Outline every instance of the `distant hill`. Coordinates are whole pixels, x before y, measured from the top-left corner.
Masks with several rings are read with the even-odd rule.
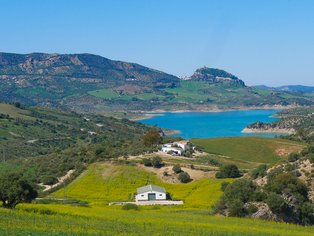
[[[299,92],[306,93],[314,93],[314,86],[310,86],[296,85],[287,85],[276,87],[271,87],[263,85],[256,85],[258,86],[253,86],[260,89],[270,90],[281,91]]]
[[[244,107],[253,107],[280,105],[313,105],[313,96],[287,91],[274,91],[266,89],[247,87],[243,81],[236,76],[223,70],[205,67],[197,69],[187,80],[182,80],[175,76],[137,64],[111,60],[100,56],[89,54],[50,54],[40,53],[24,54],[0,53],[0,101],[11,102],[19,102],[26,105],[56,107],[67,111],[86,112],[95,112],[105,114],[115,115],[128,118],[131,111],[137,116],[139,111],[148,111],[161,109],[166,110],[210,110],[218,108],[225,109]]]
[[[200,80],[207,81],[213,83],[227,83],[241,86],[245,86],[245,83],[237,77],[234,75],[223,70],[205,67],[204,67],[196,70],[192,76],[190,78],[193,80]]]

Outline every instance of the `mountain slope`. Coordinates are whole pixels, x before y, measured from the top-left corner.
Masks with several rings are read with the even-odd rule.
[[[160,88],[172,86],[180,81],[177,77],[155,70],[137,64],[118,61],[113,61],[103,57],[90,54],[65,54],[67,55],[36,53],[23,55],[19,54],[0,53],[0,70],[1,92],[0,99],[10,101],[15,100],[19,100],[26,104],[57,105],[59,100],[65,97],[75,94],[83,94],[88,91],[99,88],[115,88],[127,84],[131,84],[139,90],[147,89]]]
[[[287,85],[276,87],[270,87],[263,85],[258,85],[253,87],[267,90],[285,91],[295,92],[308,93],[314,93],[314,88],[313,86],[295,85]]]
[[[23,104],[55,107],[78,112],[94,112],[106,114],[119,114],[126,117],[125,112],[149,111],[158,109],[169,110],[210,110],[218,108],[225,109],[244,107],[253,107],[280,105],[312,105],[314,97],[306,94],[282,91],[276,91],[247,87],[243,81],[236,76],[223,70],[204,67],[196,70],[194,74],[187,80],[181,80],[177,77],[133,63],[114,61],[103,57],[90,54],[47,54],[41,53],[23,54],[0,53],[0,101],[19,102]]]

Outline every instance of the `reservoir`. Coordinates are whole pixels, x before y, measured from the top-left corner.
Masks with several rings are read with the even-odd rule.
[[[243,136],[261,136],[272,137],[277,134],[248,134],[240,132],[248,125],[257,121],[268,122],[276,121],[278,118],[272,116],[280,110],[240,110],[236,111],[216,112],[175,112],[153,113],[157,115],[148,119],[139,120],[139,122],[150,125],[168,129],[177,130],[181,132],[175,136],[180,136],[186,139],[195,138],[209,138],[220,137]]]

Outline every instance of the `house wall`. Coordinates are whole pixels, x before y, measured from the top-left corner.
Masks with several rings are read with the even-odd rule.
[[[156,200],[166,200],[166,193],[159,192],[153,191],[148,191],[150,192],[140,193],[142,194],[137,194],[135,198],[136,201],[148,201],[148,194],[151,193],[155,193],[156,195]]]
[[[171,148],[165,147],[163,147],[162,150],[163,152],[168,153],[169,151],[173,151],[179,153],[177,154],[182,155],[182,151],[175,148],[169,147]]]

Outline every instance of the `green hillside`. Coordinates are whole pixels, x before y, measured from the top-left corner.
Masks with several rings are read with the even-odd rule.
[[[314,227],[305,227],[289,224],[252,219],[215,216],[210,215],[210,208],[221,195],[220,185],[223,180],[207,179],[187,184],[167,184],[161,181],[154,175],[134,166],[108,164],[104,163],[95,163],[65,189],[61,189],[50,196],[63,197],[75,198],[89,201],[89,206],[74,206],[66,204],[46,204],[20,204],[17,210],[10,210],[0,209],[0,231],[1,235],[109,235],[136,235],[140,233],[144,235],[211,235],[215,236],[232,235],[238,236],[251,235],[255,236],[274,235],[294,236],[299,235],[305,236],[314,234]],[[108,206],[109,201],[129,200],[138,187],[148,183],[157,184],[166,188],[173,198],[184,200],[185,204],[181,206],[142,206],[137,210],[123,210],[121,206]]]
[[[0,231],[1,235],[13,235],[17,236],[32,235],[42,235],[46,236],[65,235],[139,235],[139,231],[142,235],[198,235],[223,236],[309,236],[314,234],[314,227],[305,227],[289,224],[242,218],[231,218],[215,216],[210,216],[205,212],[197,212],[177,211],[173,209],[167,210],[152,208],[127,211],[123,210],[119,207],[81,207],[62,205],[35,205],[27,204],[19,208],[22,210],[14,211],[0,209]]]
[[[97,163],[90,166],[87,171],[66,187],[67,190],[61,189],[51,195],[52,197],[63,198],[65,193],[67,197],[76,199],[87,200],[93,202],[98,202],[107,203],[111,201],[132,201],[137,188],[149,184],[155,184],[165,187],[173,199],[179,199],[185,202],[184,207],[193,208],[210,209],[221,195],[220,186],[223,180],[213,179],[205,179],[187,184],[171,184],[163,182],[155,175],[133,166],[102,164]]]
[[[265,89],[247,87],[242,80],[228,72],[218,69],[204,67],[196,70],[194,74],[184,80],[172,75],[133,63],[114,61],[100,56],[89,54],[50,54],[40,53],[24,54],[0,53],[0,101],[14,102],[18,101],[23,104],[55,107],[78,112],[94,112],[106,114],[110,113],[121,116],[121,112],[148,111],[159,109],[170,110],[210,110],[217,107],[221,109],[271,105],[287,105],[291,104],[308,105],[313,104],[313,95],[291,91],[269,91]]]
[[[279,139],[256,137],[232,137],[228,138],[220,138],[198,139],[193,139],[192,142],[201,147],[207,152],[210,153],[220,155],[219,157],[213,157],[223,163],[232,163],[236,164],[241,167],[246,168],[253,168],[263,163],[270,164],[276,163],[285,158],[292,152],[299,152],[305,145],[299,142],[295,142],[283,139]]]

